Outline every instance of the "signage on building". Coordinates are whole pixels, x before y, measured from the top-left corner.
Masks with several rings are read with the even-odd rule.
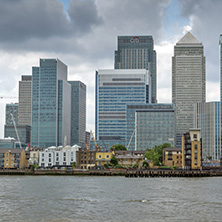
[[[134,37],[130,39],[130,43],[139,43],[140,41],[139,37]]]

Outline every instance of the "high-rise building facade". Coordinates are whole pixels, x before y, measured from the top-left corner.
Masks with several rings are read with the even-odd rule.
[[[222,101],[222,34],[220,34],[219,41],[219,47],[220,45],[219,49],[220,47],[220,101]]]
[[[137,109],[135,113],[135,150],[145,150],[148,148],[152,148],[157,145],[162,145],[160,144],[168,143],[174,146],[174,106],[171,104],[150,104],[144,109]]]
[[[144,69],[116,69],[114,70],[100,70],[96,71],[96,111],[95,115],[96,125],[96,140],[101,141],[101,145],[106,144],[107,148],[115,144],[121,144],[126,146],[126,140],[127,118],[126,108],[127,104],[138,103],[142,103],[146,104],[149,99],[150,93],[147,91],[149,82],[149,71]]]
[[[42,147],[43,148],[51,146],[56,146],[70,144],[71,115],[71,85],[67,81],[67,66],[58,59],[40,59],[40,67],[32,67],[32,146]]]
[[[86,120],[86,85],[80,81],[68,81],[71,85],[71,145],[75,145],[76,144],[82,147],[85,147],[85,140]]]
[[[222,111],[222,103],[220,102],[209,102],[207,103],[201,103],[195,104],[194,117],[195,123],[194,127],[196,128],[200,128],[201,130],[202,146],[202,156],[205,160],[209,158],[209,159],[218,160],[220,159],[222,152],[222,139],[221,135],[222,131],[222,117],[221,119]]]
[[[115,66],[114,64],[115,69],[145,69],[150,71],[151,79],[151,83],[149,87],[151,87],[151,101],[148,102],[150,103],[155,103],[157,102],[156,97],[157,99],[157,87],[156,64],[156,52],[154,49],[154,44],[153,37],[151,36],[118,36],[118,48],[115,52]]]
[[[13,138],[17,141],[21,143],[23,147],[24,146],[27,146],[28,143],[30,143],[31,133],[31,126],[27,125],[17,125],[16,128],[17,132],[16,134],[15,127],[13,126],[9,126],[5,125],[5,138],[9,138],[7,137]],[[18,137],[17,135],[18,132]]]
[[[19,95],[18,114],[18,124],[21,125],[26,125],[31,126],[32,124],[32,76],[30,75],[22,75],[22,78],[20,82],[19,80]]]
[[[5,120],[5,125],[10,126],[14,126],[13,121],[13,119],[14,117],[14,121],[17,126],[18,124],[18,103],[12,103],[10,104],[6,104]],[[13,117],[12,119],[12,115]]]
[[[172,146],[174,146],[174,106],[171,104],[141,104],[136,103],[132,104],[127,104],[127,121],[126,138],[127,146],[128,150],[146,150],[147,148],[151,148],[156,145],[160,145],[162,141],[162,143],[171,143]],[[141,116],[137,119],[136,116]],[[137,139],[137,145],[135,144]]]
[[[175,138],[177,147],[181,147],[181,142],[182,134],[186,132],[191,128],[193,128],[194,121],[193,119],[194,103],[205,102],[205,63],[204,48],[201,42],[194,37],[189,31],[179,42],[177,42],[174,48],[174,55],[172,58],[172,101],[175,106]]]

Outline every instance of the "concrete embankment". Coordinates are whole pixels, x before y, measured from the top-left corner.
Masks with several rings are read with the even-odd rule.
[[[17,169],[1,169],[0,171],[0,175],[34,175],[38,176],[43,175],[54,175],[81,176],[115,176],[136,177],[203,177],[218,176],[222,176],[222,169],[212,170],[214,169],[208,170],[165,170],[159,169],[139,170],[127,170],[121,169],[99,170],[92,170],[70,169],[64,170],[58,169],[60,170],[48,169],[36,169],[38,170],[24,169],[25,170],[20,169],[16,170]]]

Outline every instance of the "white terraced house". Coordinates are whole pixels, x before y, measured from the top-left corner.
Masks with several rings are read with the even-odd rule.
[[[54,147],[54,146],[46,148],[44,151],[40,151],[39,154],[39,167],[64,167],[71,166],[75,161],[76,163],[76,151],[78,151],[80,147],[81,146],[75,145],[73,146],[68,146],[62,147],[64,146]]]

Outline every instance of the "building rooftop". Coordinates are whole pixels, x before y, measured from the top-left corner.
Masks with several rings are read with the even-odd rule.
[[[5,148],[1,148],[0,151],[0,153],[4,153],[9,151],[10,152],[14,154],[19,153],[20,153],[24,150],[22,149],[18,148],[20,149],[16,148],[9,149]]]
[[[183,37],[175,44],[178,45],[202,45],[202,43],[195,37],[189,32],[185,34],[184,37]]]
[[[168,147],[170,148],[165,148],[162,150],[169,151],[182,151],[182,149],[180,148],[172,147]]]

